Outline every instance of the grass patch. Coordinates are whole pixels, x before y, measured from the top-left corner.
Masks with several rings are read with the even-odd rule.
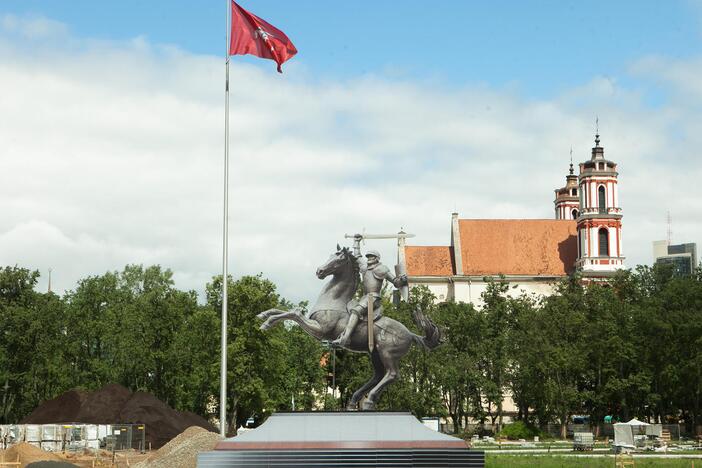
[[[549,468],[612,468],[614,465],[614,457],[569,457],[548,455],[546,456],[524,455],[496,455],[486,454],[486,468],[538,467]],[[659,458],[635,458],[635,467],[638,468],[669,468],[691,468],[693,460],[687,459]],[[702,460],[694,460],[696,465],[702,466]]]

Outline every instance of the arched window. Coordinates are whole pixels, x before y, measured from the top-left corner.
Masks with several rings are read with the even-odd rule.
[[[603,227],[599,229],[598,234],[598,245],[599,243],[598,254],[600,256],[609,256],[609,240],[608,229]]]
[[[572,219],[577,219],[578,215],[578,211],[577,209],[573,209],[571,213],[572,215]]]
[[[605,187],[601,185],[598,189],[598,202],[599,212],[602,213],[606,213],[606,198]]]

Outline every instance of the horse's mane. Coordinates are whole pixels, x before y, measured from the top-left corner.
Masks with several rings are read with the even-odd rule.
[[[352,251],[347,247],[343,247],[341,250],[344,254],[347,260],[351,263],[354,275],[354,286],[353,290],[356,291],[358,287],[360,279],[360,267]]]

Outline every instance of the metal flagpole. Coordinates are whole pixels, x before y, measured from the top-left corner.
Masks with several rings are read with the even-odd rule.
[[[225,124],[224,147],[224,180],[223,227],[222,290],[221,333],[221,364],[220,387],[220,436],[226,436],[227,392],[227,320],[228,298],[228,193],[229,167],[229,66],[230,62],[229,51],[231,28],[230,24],[231,18],[231,0],[226,0],[227,7],[226,22],[226,35],[225,88]]]

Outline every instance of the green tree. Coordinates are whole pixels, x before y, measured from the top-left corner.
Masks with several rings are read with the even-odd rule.
[[[479,351],[478,367],[485,378],[482,386],[483,398],[487,405],[487,412],[493,424],[503,425],[503,395],[509,384],[509,368],[510,364],[509,345],[510,330],[513,322],[510,300],[507,294],[509,290],[509,284],[501,278],[497,281],[489,281],[486,290],[480,295],[484,305],[481,312],[480,330],[482,339]]]
[[[64,314],[64,305],[60,298],[52,293],[43,294],[33,291],[39,276],[38,272],[16,267],[7,267],[0,270],[0,356],[0,421],[6,423],[16,423],[42,401],[66,389],[70,382],[67,376],[68,361],[64,352],[66,345]]]
[[[429,351],[420,346],[412,346],[408,353],[400,362],[400,377],[393,385],[389,386],[381,397],[380,407],[395,410],[409,410],[416,416],[420,418],[430,416],[445,416],[446,412],[442,401],[440,388],[436,380],[436,371],[440,365],[439,357],[441,353],[437,350]],[[399,321],[404,324],[413,332],[421,336],[425,332],[418,329],[412,316],[412,312],[416,307],[420,307],[426,316],[433,320],[435,319],[436,307],[434,303],[435,298],[427,288],[416,287],[412,289],[412,294],[408,302],[401,302],[396,305],[386,299],[384,303],[384,314]]]
[[[192,291],[186,292],[175,289],[171,271],[157,266],[128,265],[122,272],[109,272],[101,276],[93,276],[80,281],[76,290],[66,294],[68,320],[70,324],[66,332],[73,365],[72,378],[74,385],[90,389],[98,388],[108,383],[117,382],[133,390],[149,391],[167,403],[174,405],[179,402],[178,387],[183,378],[178,369],[176,344],[178,335],[183,325],[198,310],[196,294]]]
[[[275,285],[270,281],[259,276],[245,276],[236,281],[228,281],[228,319],[227,382],[228,390],[227,421],[231,434],[250,417],[264,418],[272,411],[281,405],[285,397],[286,355],[285,340],[280,337],[280,333],[285,333],[284,328],[277,329],[266,332],[260,330],[260,321],[256,318],[257,314],[270,308],[287,306],[277,293]],[[212,310],[221,311],[221,277],[216,277],[206,288],[207,304]],[[217,394],[217,384],[213,382],[212,394]]]
[[[436,322],[442,329],[444,334],[444,343],[434,351],[436,365],[434,369],[436,383],[440,388],[443,405],[453,424],[454,432],[459,433],[464,429],[469,417],[482,422],[488,417],[483,404],[483,387],[486,382],[486,377],[481,370],[479,361],[483,347],[482,328],[484,321],[482,312],[474,308],[472,304],[450,302],[446,302],[438,305],[435,316]]]

